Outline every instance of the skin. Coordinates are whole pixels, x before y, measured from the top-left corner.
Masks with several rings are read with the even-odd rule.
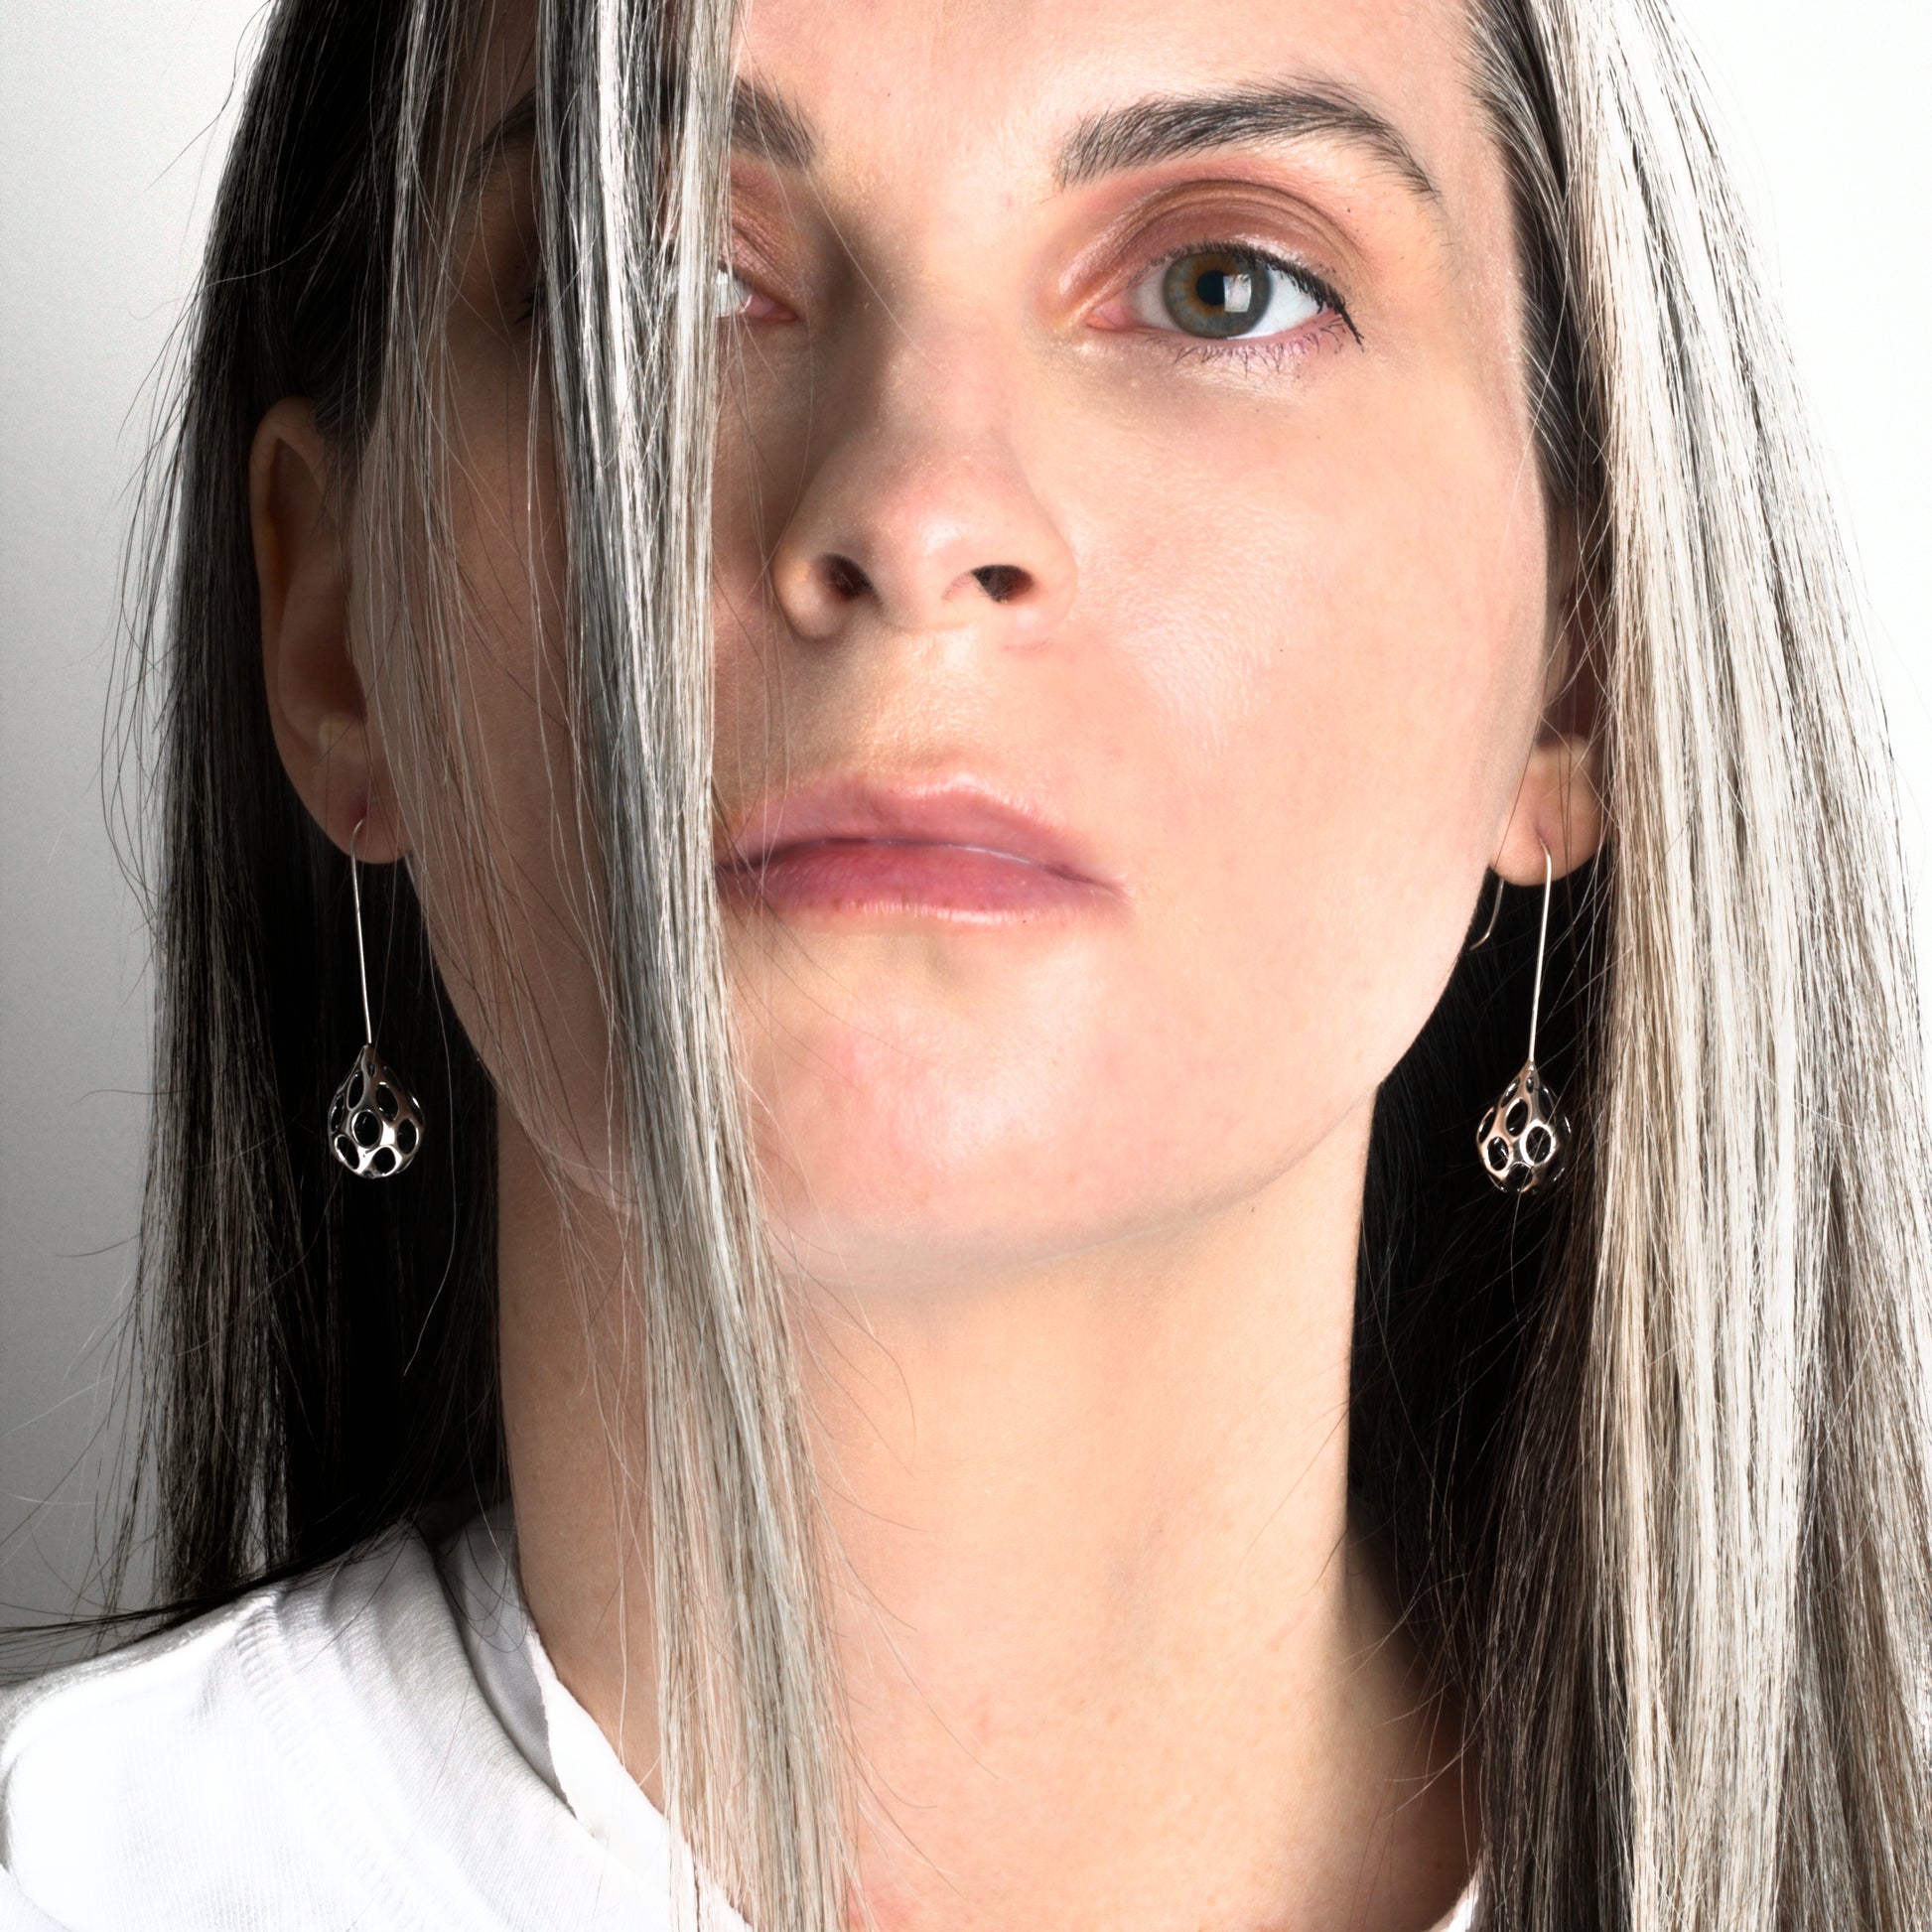
[[[836,1628],[871,1792],[863,1846],[865,1898],[883,1927],[1419,1932],[1453,1902],[1480,1839],[1455,1711],[1428,1696],[1345,1508],[1348,1350],[1360,1202],[1374,1090],[1424,1025],[1465,939],[1487,867],[1524,886],[1584,861],[1602,836],[1565,631],[1573,560],[1535,477],[1506,181],[1460,68],[1463,20],[1450,0],[759,0],[747,25],[741,69],[811,123],[809,167],[744,151],[734,167],[736,300],[718,505],[718,794],[727,823],[772,787],[857,768],[914,779],[963,773],[1053,818],[1105,883],[1090,902],[1019,921],[727,900],[740,1050],[781,1265],[806,1320],[811,1430],[843,1555]],[[526,1593],[558,1669],[656,1798],[648,1593],[611,1535],[612,1449],[595,1391],[616,1347],[617,1310],[564,1289],[563,1171],[579,1273],[614,1279],[621,1229],[605,1203],[601,1015],[548,830],[569,749],[561,720],[554,483],[530,424],[530,185],[515,156],[481,198],[451,326],[461,466],[451,529],[472,586],[463,727],[486,759],[489,851],[505,856],[507,924],[485,941],[454,876],[436,778],[381,702],[391,616],[302,398],[264,419],[250,466],[269,708],[290,778],[333,837],[375,863],[411,853],[458,1009],[507,1098],[500,1153],[503,1390]],[[1139,98],[1289,81],[1343,87],[1393,125],[1434,186],[1421,195],[1384,154],[1337,135],[1238,143],[1063,186],[1053,164],[1081,120]],[[1160,327],[1148,276],[1211,238],[1310,268],[1345,302],[1237,351]],[[490,115],[527,85],[527,43],[511,20],[484,75]],[[504,969],[540,992],[552,1052],[519,1056]]]

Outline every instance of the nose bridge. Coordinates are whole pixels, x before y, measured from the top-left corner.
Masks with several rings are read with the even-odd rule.
[[[944,302],[914,299],[876,307],[846,345],[848,387],[817,418],[803,487],[771,559],[774,589],[792,623],[807,635],[828,635],[864,608],[899,630],[949,628],[994,621],[1013,635],[1038,635],[1055,621],[1071,596],[1073,559],[1064,537],[1034,485],[1013,418],[1018,388],[1012,345],[987,322],[936,316]]]

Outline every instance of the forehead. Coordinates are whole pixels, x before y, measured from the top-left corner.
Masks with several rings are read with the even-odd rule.
[[[1450,188],[1488,160],[1483,124],[1470,86],[1464,0],[754,0],[741,22],[741,71],[802,109],[819,137],[816,161],[828,171],[889,171],[902,183],[931,168],[980,170],[1012,180],[1035,173],[1046,187],[1080,125],[1123,103],[1238,90],[1322,89],[1356,101],[1393,128],[1433,180]]]

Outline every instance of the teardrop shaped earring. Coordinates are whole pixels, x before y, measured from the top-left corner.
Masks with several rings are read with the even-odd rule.
[[[1557,1093],[1543,1078],[1536,1064],[1535,1051],[1553,881],[1553,858],[1545,843],[1546,879],[1533,991],[1528,1053],[1523,1067],[1478,1124],[1476,1144],[1485,1173],[1500,1191],[1524,1194],[1549,1188],[1564,1177],[1573,1134]],[[1476,944],[1481,945],[1493,930],[1500,905],[1501,880],[1488,927]]]
[[[376,1053],[367,984],[356,846],[365,820],[358,820],[350,841],[351,884],[360,991],[366,1039],[329,1105],[328,1141],[339,1163],[358,1177],[385,1177],[401,1173],[420,1150],[424,1128],[420,1103]]]

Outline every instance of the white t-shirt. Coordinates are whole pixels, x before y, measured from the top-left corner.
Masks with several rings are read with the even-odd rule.
[[[562,1687],[522,1607],[505,1523],[481,1518],[435,1554],[415,1531],[397,1531],[304,1580],[260,1589],[186,1627],[45,1677],[0,1697],[0,1932],[671,1932],[673,1868],[689,1877],[690,1860],[582,1706]],[[715,1932],[747,1932],[742,1920],[708,1890]],[[1462,1932],[1473,1910],[1473,1888],[1438,1932]]]

